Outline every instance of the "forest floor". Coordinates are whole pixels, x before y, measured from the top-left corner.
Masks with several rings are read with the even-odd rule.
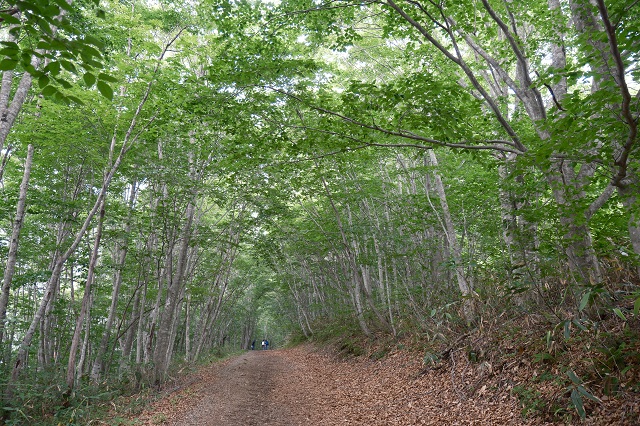
[[[340,357],[335,351],[320,350],[308,344],[290,349],[248,352],[202,369],[185,385],[149,406],[144,413],[131,420],[138,425],[222,425],[227,426],[270,425],[426,425],[538,425],[547,424],[540,420],[522,418],[522,406],[509,390],[509,383],[502,386],[481,373],[475,377],[465,376],[464,370],[457,369],[455,360],[446,368],[433,369],[424,367],[421,359],[403,350],[392,351],[379,359],[368,357]]]

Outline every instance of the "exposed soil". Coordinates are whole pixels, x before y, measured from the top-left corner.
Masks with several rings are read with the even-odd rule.
[[[498,425],[543,424],[521,420],[519,403],[506,392],[490,392],[480,388],[471,397],[464,392],[464,377],[457,377],[454,370],[425,370],[420,361],[401,351],[389,354],[381,360],[362,358],[345,360],[328,353],[320,353],[308,346],[284,350],[252,351],[208,368],[194,383],[154,404],[145,414],[137,419],[140,424],[206,425],[229,426],[264,425],[418,425]]]

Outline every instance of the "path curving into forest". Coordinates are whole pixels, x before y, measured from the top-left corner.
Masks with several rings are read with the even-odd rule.
[[[265,425],[292,426],[313,424],[326,426],[353,425],[518,425],[543,423],[526,422],[521,418],[519,403],[509,394],[508,389],[489,392],[479,386],[471,396],[465,392],[469,384],[475,384],[477,377],[466,377],[448,369],[426,371],[418,360],[402,351],[388,355],[380,361],[363,358],[345,360],[329,353],[318,352],[309,346],[291,349],[249,352],[210,367],[190,385],[156,403],[142,416],[136,419],[140,424],[168,424],[184,426],[236,426]]]

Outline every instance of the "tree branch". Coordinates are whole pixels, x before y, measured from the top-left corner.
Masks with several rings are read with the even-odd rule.
[[[307,104],[308,107],[316,111],[339,118],[344,121],[366,129],[374,130],[387,135],[400,137],[426,143],[432,145],[442,146],[461,149],[488,150],[494,150],[519,154],[523,154],[526,150],[521,150],[517,143],[501,140],[495,140],[487,141],[492,145],[472,145],[470,140],[463,143],[453,143],[425,137],[404,129],[396,130],[391,130],[379,126],[375,124],[369,124],[329,109]],[[285,95],[302,103],[306,103],[302,98],[278,88],[270,86],[261,86],[263,87]],[[382,144],[379,146],[400,147],[409,147],[420,148],[425,149],[426,147],[420,145],[402,144]]]
[[[597,5],[607,36],[610,50],[615,66],[615,72],[614,76],[620,90],[622,98],[621,111],[622,116],[629,129],[627,139],[614,163],[618,168],[618,172],[612,180],[612,185],[617,186],[623,186],[623,181],[627,176],[629,157],[634,144],[636,144],[638,132],[637,122],[632,113],[630,107],[632,98],[627,85],[625,77],[625,67],[620,53],[616,36],[615,30],[609,18],[607,9],[603,0],[597,0]]]
[[[613,194],[615,189],[615,185],[609,184],[605,189],[589,206],[585,213],[585,217],[588,222],[594,214],[608,201]]]
[[[381,143],[367,142],[357,138],[337,132],[306,126],[287,126],[287,127],[314,131],[344,138],[372,147],[403,148],[415,148],[423,150],[433,149],[434,146],[441,146],[456,149],[481,150],[488,150],[521,154],[514,148],[508,148],[503,145],[513,146],[512,142],[501,140],[490,140],[484,141],[487,145],[473,145],[470,140],[459,143],[454,143],[426,138],[405,130],[393,131],[376,126],[372,126],[353,121],[349,121],[354,124],[363,127],[378,131],[385,134],[428,143],[430,145],[425,145],[405,143]],[[325,112],[330,114],[332,112]]]

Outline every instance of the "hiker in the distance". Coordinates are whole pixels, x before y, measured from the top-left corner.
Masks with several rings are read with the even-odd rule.
[[[267,351],[269,348],[269,341],[265,339],[265,344]]]
[[[256,344],[255,340],[253,340],[250,347],[252,351],[253,350],[255,349],[255,342]]]
[[[266,340],[263,340],[261,344],[263,350],[266,350],[266,345],[267,347]]]

